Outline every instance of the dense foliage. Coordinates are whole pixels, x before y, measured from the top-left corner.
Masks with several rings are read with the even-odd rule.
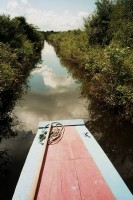
[[[9,105],[8,103],[12,98],[12,104],[21,95],[21,91],[23,88],[23,84],[25,81],[30,72],[38,61],[40,60],[41,50],[43,46],[44,40],[43,34],[39,31],[38,32],[37,28],[32,25],[27,23],[25,18],[23,17],[16,17],[12,19],[8,16],[3,15],[1,16],[0,17],[0,118],[2,121],[2,116],[9,111],[11,110],[8,108],[13,106]]]
[[[48,41],[52,43],[58,50],[61,56],[68,60],[75,61],[73,62],[78,63],[80,68],[84,69],[84,74],[86,73],[88,84],[89,91],[89,95],[93,96],[97,101],[115,110],[123,117],[131,121],[133,120],[133,23],[132,25],[133,17],[133,7],[132,0],[118,0],[114,1],[108,0],[100,0],[96,2],[97,8],[95,12],[92,16],[85,19],[85,30],[83,31],[79,30],[63,32],[53,33],[47,33],[45,34]]]

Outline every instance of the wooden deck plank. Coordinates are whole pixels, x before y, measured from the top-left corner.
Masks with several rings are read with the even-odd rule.
[[[47,151],[47,155],[44,161],[43,167],[42,169],[40,182],[38,186],[38,189],[37,194],[35,199],[37,200],[41,200],[46,199],[46,200],[50,198],[52,199],[52,195],[54,193],[53,189],[51,192],[52,185],[53,183],[55,188],[55,181],[56,182],[58,177],[56,175],[60,174],[58,172],[59,169],[58,164],[59,159],[60,145],[58,142],[57,144],[53,145],[48,145]],[[55,189],[59,190],[59,187],[58,187]],[[58,193],[55,194],[58,195]],[[58,181],[59,183],[59,178]],[[52,191],[52,194],[51,193]]]
[[[57,180],[61,183],[61,187],[60,196],[58,192],[58,197],[57,199],[59,199],[59,198],[65,200],[71,199],[76,200],[80,200],[80,191],[78,186],[78,182],[75,170],[74,163],[73,159],[74,159],[72,150],[70,145],[67,139],[67,129],[66,127],[62,140],[57,144],[59,151],[59,171],[58,175],[60,176],[60,181],[59,179]],[[53,153],[54,155],[56,151],[54,151]],[[52,148],[51,146],[48,148]],[[53,187],[53,184],[52,185]],[[52,195],[53,197],[53,194]]]
[[[60,142],[60,151],[59,155],[60,171],[60,175],[62,188],[63,200],[81,200],[79,187],[76,173],[74,163],[74,158],[70,143],[69,144],[68,137],[68,132],[71,130],[67,127],[65,127],[65,132],[63,137],[61,141]]]
[[[67,160],[60,160],[61,179],[62,187],[63,200],[81,200],[80,191],[78,183],[76,171],[75,172],[74,160],[70,160],[66,159]]]
[[[89,153],[80,137],[75,128],[76,127],[68,127],[66,132],[67,138],[70,144],[73,154],[75,161],[75,167],[77,172],[77,176],[79,181],[80,190],[81,190],[82,199],[91,199],[89,200],[97,199],[114,199],[114,197],[107,185],[94,161]],[[101,192],[104,190],[106,192]],[[88,187],[89,185],[89,189],[88,191]],[[101,198],[100,197],[101,194]]]
[[[79,183],[80,187],[80,188],[82,199],[93,200],[113,200],[115,199],[112,193],[107,185],[100,172],[95,164],[92,160],[88,158],[89,159],[76,159],[75,164],[76,169]]]
[[[52,166],[56,166],[56,160],[48,159],[46,159],[46,160],[42,174],[41,179],[39,184],[39,188],[35,199],[38,200],[42,200],[44,199],[48,200],[49,198],[52,184],[54,173],[55,168]]]
[[[70,144],[68,140],[68,134],[67,136],[68,132],[68,128],[69,127],[65,128],[65,132],[63,136],[62,141],[61,139],[59,146],[60,144],[60,148],[59,159],[64,160],[69,159],[71,159],[69,160],[74,159],[73,152],[71,148]]]
[[[88,152],[81,139],[75,128],[76,127],[67,127],[66,132],[67,139],[71,149],[72,150],[74,159],[87,158],[88,158]]]
[[[55,199],[59,200],[63,200],[63,196],[61,188],[61,182],[60,173],[60,169],[59,160],[56,160],[54,167],[53,179],[52,183],[51,188],[49,199],[50,200],[57,200]]]

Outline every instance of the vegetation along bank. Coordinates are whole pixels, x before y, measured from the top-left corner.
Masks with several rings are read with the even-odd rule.
[[[78,30],[62,32],[45,32],[45,36],[47,41],[51,43],[56,49],[62,58],[66,59],[78,64],[79,65],[72,65],[80,68],[83,75],[87,77],[87,79],[89,91],[88,95],[94,98],[100,103],[115,111],[121,117],[132,122],[133,122],[133,22],[133,5],[132,0],[118,0],[114,1],[106,0],[100,0],[96,2],[96,10],[92,16],[90,16],[84,20],[84,30]]]
[[[39,61],[41,57],[41,51],[43,47],[44,43],[44,37],[42,33],[35,27],[32,25],[27,23],[25,18],[23,17],[16,17],[12,19],[11,20],[10,16],[1,15],[0,18],[0,121],[4,119],[12,109],[16,101],[21,95],[21,91],[25,90],[24,89],[24,84],[31,71]]]

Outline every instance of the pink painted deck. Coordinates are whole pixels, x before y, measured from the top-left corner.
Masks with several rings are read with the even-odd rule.
[[[89,153],[80,137],[75,128],[71,126],[72,127],[65,127],[65,132],[63,137],[60,142],[54,145],[49,145],[47,150],[47,154],[43,164],[42,169],[40,174],[40,178],[36,194],[35,200],[113,200],[115,199],[94,161]]]

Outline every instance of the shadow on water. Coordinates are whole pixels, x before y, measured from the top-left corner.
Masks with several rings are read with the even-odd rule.
[[[0,131],[0,143],[4,142],[3,141],[3,140],[7,140],[11,138],[15,138],[17,135],[17,134],[13,129],[12,127],[16,125],[15,120],[11,117],[7,115],[5,115],[7,116],[0,121],[1,122]],[[0,177],[5,176],[6,174],[6,169],[8,166],[10,162],[9,153],[9,149],[6,147],[2,148],[2,143],[0,146]]]
[[[119,118],[119,116],[111,110],[102,106],[97,103],[96,99],[92,98],[92,97],[89,93],[89,84],[88,82],[89,78],[91,79],[87,73],[81,69],[80,68],[77,64],[72,63],[69,61],[63,60],[59,55],[59,53],[57,53],[60,58],[62,65],[68,69],[74,79],[81,84],[81,95],[88,98],[88,106],[89,118],[86,124],[88,128],[108,156],[119,173],[120,174],[130,190],[133,194],[133,124],[126,122]]]
[[[12,198],[13,193],[21,171],[26,157],[30,147],[34,138],[32,131],[24,132],[26,131],[17,131],[17,137],[6,140],[3,139],[2,146],[2,148],[0,158],[0,168],[1,166],[0,175],[0,199],[8,200]]]
[[[20,174],[22,168],[26,157],[30,147],[34,138],[34,136],[33,132],[29,130],[30,131],[19,130],[19,125],[20,123],[15,116],[11,113],[16,101],[17,101],[26,90],[20,90],[21,94],[19,92],[19,95],[14,98],[11,98],[6,101],[6,109],[1,109],[0,128],[0,199],[8,200],[11,199],[13,193]]]
[[[20,80],[19,84],[13,85],[12,88],[5,89],[2,91],[0,91],[0,199],[9,200],[11,199],[17,182],[24,163],[26,157],[30,147],[34,138],[34,134],[30,130],[28,131],[24,131],[19,129],[19,127],[18,127],[20,123],[17,118],[12,112],[17,102],[21,99],[23,95],[27,93],[29,89],[27,85],[27,77],[28,77],[30,72],[29,72]]]
[[[112,113],[109,111],[102,108],[99,108],[96,103],[93,102],[88,108],[91,114],[90,118],[87,123],[87,126],[94,136],[103,149],[110,159],[115,167],[126,183],[131,191],[133,192],[133,145],[132,147],[133,141],[133,125],[127,122],[121,121]]]

